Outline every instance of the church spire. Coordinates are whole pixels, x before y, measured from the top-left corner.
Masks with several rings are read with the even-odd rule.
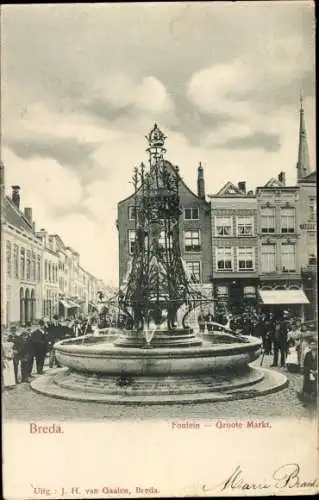
[[[304,177],[310,173],[310,164],[308,147],[306,129],[305,124],[303,104],[303,97],[301,94],[300,99],[300,114],[299,137],[298,159],[297,164],[297,181],[301,180]]]

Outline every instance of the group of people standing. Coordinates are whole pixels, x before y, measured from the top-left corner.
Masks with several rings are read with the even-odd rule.
[[[202,334],[205,331],[209,332],[218,331],[219,329],[215,322],[227,327],[237,334],[252,335],[261,339],[263,348],[263,356],[268,355],[272,356],[272,361],[269,367],[278,367],[291,369],[304,375],[303,388],[301,393],[312,395],[316,394],[317,368],[317,333],[315,329],[306,324],[302,324],[300,318],[293,318],[287,310],[277,310],[266,312],[258,312],[251,307],[240,314],[225,313],[220,317],[215,316],[207,309],[201,309],[197,318],[199,329]]]
[[[54,344],[58,341],[67,338],[75,337],[83,334],[92,332],[92,327],[89,320],[83,318],[76,320],[60,320],[58,316],[54,316],[52,321],[47,321],[43,319],[39,320],[37,328],[32,328],[30,324],[23,329],[19,329],[15,326],[11,327],[9,332],[3,334],[1,354],[2,352],[2,365],[3,385],[9,387],[21,383],[31,382],[34,364],[38,375],[43,374],[44,364],[47,357],[49,358],[49,367],[60,366],[55,355]]]

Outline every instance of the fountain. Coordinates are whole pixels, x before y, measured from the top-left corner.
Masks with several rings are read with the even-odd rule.
[[[165,137],[156,124],[148,137],[149,169],[143,165],[135,169],[133,177],[135,208],[135,242],[133,255],[125,284],[120,288],[117,300],[119,309],[128,320],[126,328],[104,328],[101,335],[93,335],[63,340],[55,344],[56,356],[60,364],[64,367],[34,380],[31,385],[34,390],[51,396],[69,399],[124,404],[146,404],[191,403],[207,401],[217,401],[252,397],[278,390],[286,385],[287,381],[283,374],[249,366],[261,355],[261,341],[255,337],[238,335],[227,328],[217,324],[218,330],[201,337],[188,323],[191,312],[208,301],[188,274],[180,249],[179,219],[181,214],[179,191],[180,181],[179,170],[164,160],[164,150]],[[181,322],[177,322],[177,314],[181,307],[187,308]]]

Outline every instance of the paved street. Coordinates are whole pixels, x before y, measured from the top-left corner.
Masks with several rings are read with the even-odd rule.
[[[115,420],[134,419],[138,420],[155,419],[203,419],[226,418],[258,418],[265,419],[278,416],[283,417],[292,417],[300,419],[312,417],[314,409],[299,401],[297,394],[302,384],[302,375],[289,373],[284,370],[288,374],[289,386],[280,392],[253,399],[248,399],[229,402],[211,403],[206,403],[194,405],[132,406],[107,405],[99,403],[87,403],[54,399],[35,393],[28,384],[20,384],[14,388],[5,391],[3,395],[3,415],[5,420],[15,421],[39,421],[48,420],[52,422],[56,421],[85,420]],[[265,357],[263,365],[267,369],[272,361],[271,357]],[[257,366],[261,363],[257,361]]]

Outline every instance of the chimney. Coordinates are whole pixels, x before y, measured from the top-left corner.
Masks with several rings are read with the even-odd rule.
[[[36,230],[35,223],[33,220],[32,224],[32,228],[35,233]]]
[[[285,172],[280,172],[278,176],[278,179],[285,187],[286,183],[286,177]]]
[[[239,182],[238,183],[238,189],[244,194],[246,194],[246,183],[245,181],[241,181]]]
[[[15,205],[19,210],[20,208],[20,195],[19,190],[20,192],[20,186],[16,185],[13,185],[12,188],[12,200]]]
[[[205,188],[204,171],[200,161],[198,169],[197,186],[197,191],[198,197],[205,200]]]
[[[32,208],[30,207],[25,207],[24,210],[24,215],[25,217],[32,226]]]

